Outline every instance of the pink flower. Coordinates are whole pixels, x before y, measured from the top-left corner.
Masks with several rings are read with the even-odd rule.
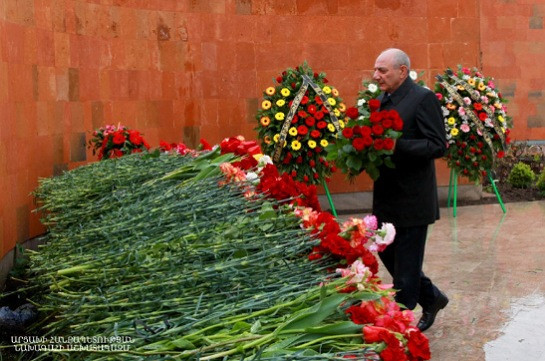
[[[443,99],[443,95],[440,93],[435,93],[436,96],[438,100],[442,100]]]
[[[378,227],[377,220],[376,216],[372,215],[366,215],[363,220],[367,228],[371,230],[376,230]]]
[[[461,125],[460,128],[463,131],[461,132],[468,133],[470,130],[470,126],[467,124],[465,123]]]

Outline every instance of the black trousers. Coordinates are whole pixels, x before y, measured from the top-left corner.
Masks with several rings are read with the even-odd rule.
[[[427,231],[428,225],[423,226],[407,227],[396,227],[396,235],[393,243],[388,246],[383,252],[379,252],[379,256],[390,274],[393,278],[394,288],[398,290],[395,299],[409,309],[414,309],[418,303],[425,309],[429,308],[435,301],[439,294],[439,290],[432,282],[422,271]]]

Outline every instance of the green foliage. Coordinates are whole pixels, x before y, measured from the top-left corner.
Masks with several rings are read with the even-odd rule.
[[[509,184],[515,188],[529,188],[533,183],[536,177],[530,166],[527,164],[522,162],[518,162],[512,169],[509,175],[507,180]]]
[[[539,176],[536,182],[536,188],[542,192],[545,192],[545,168],[539,175]]]

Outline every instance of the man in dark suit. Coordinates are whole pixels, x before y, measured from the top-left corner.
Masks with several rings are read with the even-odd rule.
[[[422,267],[428,226],[439,219],[439,211],[434,159],[442,157],[446,151],[446,136],[441,107],[433,92],[414,83],[410,76],[410,58],[400,49],[387,49],[377,57],[373,76],[383,93],[380,98],[381,102],[381,109],[395,109],[403,120],[403,134],[396,142],[392,159],[396,168],[381,167],[379,178],[374,182],[373,201],[373,214],[377,216],[378,222],[390,222],[396,227],[396,236],[394,242],[379,254],[382,261],[393,278],[394,288],[399,289],[395,300],[409,309],[414,309],[417,303],[422,306],[423,313],[417,327],[423,331],[432,325],[438,311],[447,305],[448,299],[422,271]]]

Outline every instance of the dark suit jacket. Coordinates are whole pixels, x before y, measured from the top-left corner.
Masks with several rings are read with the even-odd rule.
[[[379,222],[391,222],[397,227],[405,227],[425,225],[433,223],[439,218],[439,210],[434,160],[443,156],[446,151],[446,133],[440,103],[433,92],[416,84],[408,77],[386,102],[381,105],[381,109],[393,109],[397,110],[404,122],[402,137],[397,140],[394,154],[392,158],[395,165],[394,170],[383,165],[380,169],[380,177],[374,182],[373,199],[373,214],[377,216]]]

